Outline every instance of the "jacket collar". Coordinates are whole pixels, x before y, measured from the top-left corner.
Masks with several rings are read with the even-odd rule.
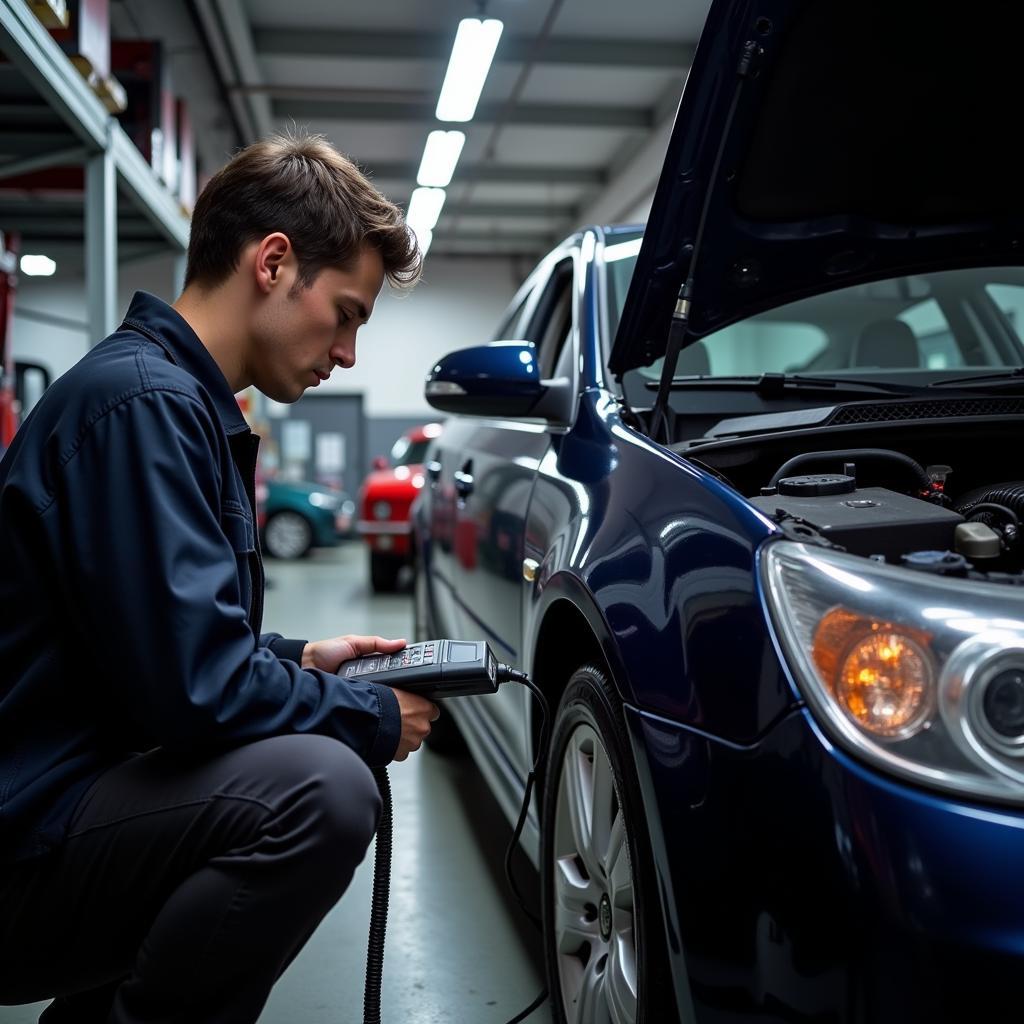
[[[232,435],[249,429],[228,382],[214,359],[184,318],[166,302],[144,291],[136,291],[122,325],[140,332],[164,349],[171,361],[195,377],[204,387],[212,398],[227,434]]]

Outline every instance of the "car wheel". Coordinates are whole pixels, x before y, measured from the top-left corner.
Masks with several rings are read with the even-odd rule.
[[[589,664],[573,673],[554,720],[543,804],[541,865],[547,975],[556,1024],[652,1024],[677,1019],[667,976],[664,932],[655,895],[653,866],[636,776],[622,718],[621,705],[606,675]]]
[[[269,517],[264,530],[264,548],[267,554],[277,559],[297,559],[305,556],[312,546],[313,530],[308,520],[300,514],[292,511],[280,511]]]
[[[396,590],[400,571],[404,563],[402,559],[392,555],[370,552],[370,567],[371,585],[374,592],[381,593],[390,593]]]

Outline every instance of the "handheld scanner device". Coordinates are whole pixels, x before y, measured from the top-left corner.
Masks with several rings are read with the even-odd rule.
[[[343,662],[337,672],[344,678],[359,678],[423,696],[431,700],[473,694],[496,693],[500,683],[510,675],[498,671],[500,667],[485,641],[461,641],[441,639],[412,644],[393,654],[374,653]]]

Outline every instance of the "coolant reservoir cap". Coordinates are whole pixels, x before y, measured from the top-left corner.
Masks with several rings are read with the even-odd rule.
[[[818,474],[782,478],[778,483],[778,494],[807,497],[845,494],[854,492],[856,488],[856,482],[854,477],[846,474]]]
[[[955,547],[958,552],[971,559],[997,558],[1001,553],[1001,543],[1000,536],[996,531],[986,524],[981,522],[965,522],[957,525],[955,532]]]

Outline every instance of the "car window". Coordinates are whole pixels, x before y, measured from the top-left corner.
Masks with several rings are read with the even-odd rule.
[[[1020,336],[1024,330],[1024,284],[1020,285],[1004,284],[1000,283],[987,285],[987,293],[1001,310],[1006,317],[1012,330]]]
[[[828,346],[828,335],[817,325],[795,321],[763,321],[751,320],[728,327],[709,338],[703,345],[706,356],[707,369],[696,367],[693,372],[704,372],[714,376],[755,375],[765,372],[788,372],[800,369],[823,351]],[[685,366],[685,356],[680,363]]]
[[[523,336],[527,340],[532,341],[537,348],[541,378],[550,378],[561,351],[571,335],[572,321],[572,296],[573,260],[569,258],[560,262],[553,270]]]
[[[965,366],[965,361],[952,330],[936,299],[928,299],[909,308],[899,315],[898,319],[909,326],[913,332],[916,340],[920,365],[930,369]]]
[[[806,298],[756,315],[710,334],[683,350],[676,373],[683,375],[750,376],[768,372],[885,375],[975,367],[1015,366],[1024,363],[1024,267],[961,269],[865,283]],[[661,359],[633,372],[640,383],[660,377]],[[608,279],[625,278],[626,265],[636,261],[634,257],[610,265]],[[609,295],[609,320],[616,323],[621,311],[614,295]]]
[[[400,466],[418,464],[423,462],[430,443],[429,439],[414,442],[405,437],[401,437],[396,442],[391,451],[391,462],[393,466]]]

